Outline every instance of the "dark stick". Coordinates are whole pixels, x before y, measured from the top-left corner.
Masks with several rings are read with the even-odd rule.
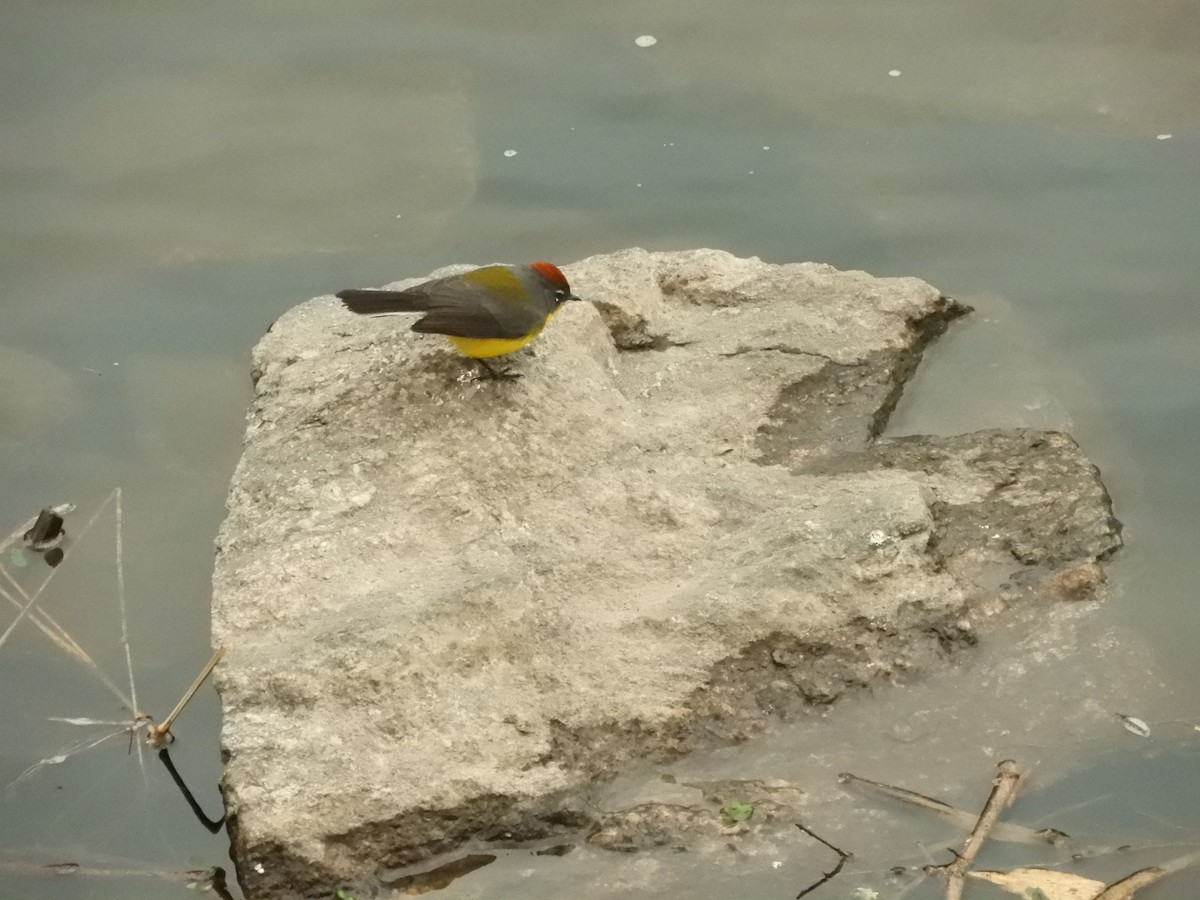
[[[208,818],[173,765],[167,749],[163,747],[157,755],[166,768],[172,779],[183,795],[185,800],[198,820],[203,824],[210,833],[216,834],[224,824],[225,820],[224,814],[219,820],[212,820]]]
[[[838,861],[834,869],[827,873],[823,873],[823,877],[796,895],[797,900],[812,892],[838,875],[842,869],[847,859],[851,858],[853,854],[842,850],[826,840],[802,824],[795,823],[797,828],[833,851],[839,856]]]

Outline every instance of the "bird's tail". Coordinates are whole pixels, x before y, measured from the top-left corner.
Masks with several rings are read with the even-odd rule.
[[[345,289],[336,295],[350,311],[362,315],[377,315],[393,313],[421,311],[426,308],[426,298],[406,291],[398,291],[359,289]]]

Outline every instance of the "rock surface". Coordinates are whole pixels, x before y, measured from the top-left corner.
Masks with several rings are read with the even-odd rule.
[[[592,304],[570,304],[513,364],[523,378],[486,382],[440,338],[411,333],[404,318],[358,319],[324,296],[284,314],[254,350],[256,394],[218,545],[214,584],[214,639],[228,651],[216,677],[224,706],[225,794],[240,877],[251,897],[298,896],[430,857],[488,833],[531,839],[602,825],[576,791],[637,758],[665,758],[719,741],[740,740],[802,703],[826,703],[854,685],[930,663],[975,638],[975,618],[1004,606],[998,584],[1019,568],[1031,590],[1052,580],[1058,595],[1093,597],[1104,579],[1088,568],[1120,546],[1119,529],[1096,471],[1065,434],[997,431],[946,438],[877,439],[925,346],[966,309],[915,278],[881,279],[813,264],[777,266],[709,250],[662,254],[629,250],[564,267],[574,290]]]

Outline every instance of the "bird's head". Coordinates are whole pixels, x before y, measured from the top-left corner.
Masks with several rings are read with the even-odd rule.
[[[553,299],[555,308],[570,300],[580,300],[581,298],[572,294],[569,283],[561,271],[554,264],[544,261],[535,261],[528,266],[528,270],[532,276],[535,283],[539,284]]]

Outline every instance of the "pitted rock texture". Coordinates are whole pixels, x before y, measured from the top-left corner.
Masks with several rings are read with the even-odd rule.
[[[629,250],[563,267],[575,292],[591,302],[567,305],[529,349],[510,358],[519,380],[485,380],[440,337],[411,333],[406,318],[356,318],[327,296],[285,313],[254,350],[256,392],[219,542],[214,581],[214,640],[227,648],[216,676],[224,707],[225,794],[240,877],[252,897],[298,896],[441,853],[489,831],[538,839],[588,826],[596,815],[574,800],[576,789],[637,759],[670,757],[716,741],[741,740],[800,703],[829,703],[849,687],[928,664],[975,640],[972,610],[988,598],[984,575],[999,565],[1051,574],[1107,558],[1121,541],[1099,476],[1066,435],[1019,432],[877,440],[927,344],[967,309],[915,278],[882,279],[814,264],[772,265],[711,250],[664,253]]]

